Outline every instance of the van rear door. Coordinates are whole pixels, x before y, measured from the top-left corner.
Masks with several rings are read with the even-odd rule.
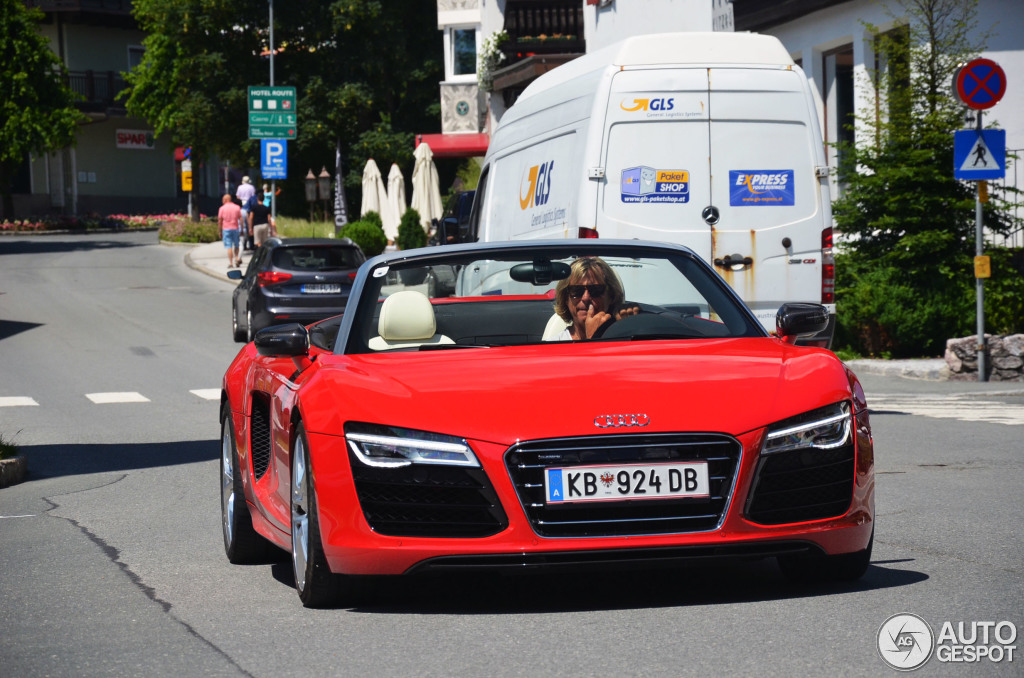
[[[712,246],[712,260],[717,270],[752,307],[764,325],[773,329],[776,310],[786,301],[820,302],[821,289],[821,239],[826,215],[822,203],[822,180],[816,176],[816,166],[825,164],[824,153],[804,74],[797,69],[712,68],[709,76],[710,112],[711,201],[706,204],[715,207],[718,215]]]
[[[709,261],[712,250],[711,228],[701,217],[701,209],[710,202],[712,189],[709,179],[709,131],[708,74],[705,68],[631,70],[627,68],[613,74],[610,86],[604,133],[606,138],[603,162],[605,181],[598,193],[597,228],[602,238],[635,238],[685,244]]]

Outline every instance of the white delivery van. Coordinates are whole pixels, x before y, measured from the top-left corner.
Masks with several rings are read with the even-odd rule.
[[[667,33],[632,37],[558,67],[534,81],[504,115],[492,136],[473,206],[468,239],[488,240],[595,237],[663,241],[687,245],[707,259],[747,302],[768,330],[774,330],[776,310],[786,301],[827,304],[832,319],[826,332],[800,341],[828,347],[834,328],[834,275],[828,169],[814,100],[807,79],[776,37],[751,33]]]

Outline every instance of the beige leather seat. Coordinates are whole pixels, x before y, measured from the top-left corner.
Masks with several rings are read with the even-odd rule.
[[[434,344],[455,344],[450,338],[436,333],[436,322],[432,306],[427,296],[418,291],[404,290],[388,296],[382,304],[378,326],[379,336],[370,339],[369,346],[372,350],[384,350]]]

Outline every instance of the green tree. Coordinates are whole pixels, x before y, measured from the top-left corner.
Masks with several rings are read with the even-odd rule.
[[[839,180],[844,184],[843,194],[832,206],[839,231],[844,235],[843,254],[837,257],[838,345],[846,344],[868,354],[934,355],[942,352],[947,338],[968,334],[973,322],[973,266],[975,218],[974,184],[953,179],[953,131],[963,126],[965,109],[952,96],[949,83],[959,65],[982,50],[984,37],[973,43],[977,2],[970,0],[907,0],[902,3],[910,22],[884,33],[872,28],[881,68],[870,73],[879,102],[860,108],[857,143],[840,144]],[[1012,225],[1005,200],[998,199],[985,208],[985,225],[994,232],[1008,232]]]
[[[305,211],[303,178],[309,168],[334,167],[336,146],[340,145],[346,172],[344,179],[350,206],[361,203],[361,172],[369,157],[386,167],[395,162],[411,171],[415,132],[432,132],[441,126],[436,83],[442,79],[442,35],[436,29],[436,5],[418,0],[334,0],[292,0],[274,5],[274,85],[296,87],[299,125],[296,140],[289,148],[289,175],[281,199],[293,214]],[[131,91],[126,103],[130,112],[150,121],[157,133],[170,133],[176,145],[190,145],[200,158],[214,153],[236,166],[254,167],[258,159],[259,141],[248,140],[247,86],[269,84],[269,4],[250,0],[135,0],[134,15],[146,33],[144,61],[128,77]]]
[[[77,125],[86,119],[75,107],[76,94],[65,84],[66,69],[49,47],[47,40],[38,33],[38,26],[44,15],[39,10],[27,8],[21,0],[0,0],[0,76],[0,189],[4,216],[13,216],[12,181],[18,168],[29,153],[43,153],[61,149],[74,143]]]

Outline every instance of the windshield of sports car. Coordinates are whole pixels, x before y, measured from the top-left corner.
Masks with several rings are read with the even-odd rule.
[[[731,289],[691,252],[653,246],[578,245],[557,247],[461,248],[432,248],[429,254],[371,264],[364,282],[344,353],[440,350],[550,344],[580,341],[643,341],[764,337],[765,332]]]

